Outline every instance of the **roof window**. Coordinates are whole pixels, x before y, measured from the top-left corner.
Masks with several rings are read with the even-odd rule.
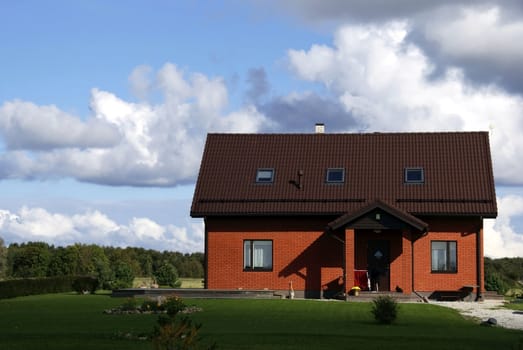
[[[424,183],[424,169],[422,168],[416,167],[418,168],[405,168],[405,183]]]
[[[327,169],[326,178],[326,182],[329,183],[343,183],[345,180],[344,168],[329,168]]]
[[[267,168],[257,169],[256,182],[259,183],[272,183],[274,179],[274,169]]]

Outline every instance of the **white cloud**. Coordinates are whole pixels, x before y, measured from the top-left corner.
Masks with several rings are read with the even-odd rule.
[[[52,213],[42,208],[35,208],[23,207],[17,212],[11,212],[7,210],[0,210],[0,235],[4,240],[6,244],[19,243],[30,241],[40,241],[59,246],[64,246],[79,243],[124,247],[131,246],[141,247],[150,249],[188,252],[203,251],[203,223],[187,223],[186,227],[180,227],[172,225],[163,226],[148,218],[133,218],[126,224],[117,223],[106,215],[98,211],[88,211],[84,213],[69,215],[58,213]]]
[[[142,99],[158,91],[164,98],[159,104],[146,100],[137,103],[126,101],[109,92],[97,89],[92,89],[90,106],[93,115],[86,121],[67,114],[53,106],[37,106],[29,102],[6,102],[0,109],[0,133],[9,149],[0,154],[0,178],[44,179],[58,177],[72,177],[81,181],[113,185],[154,186],[172,186],[177,184],[193,182],[197,173],[204,143],[207,132],[256,132],[269,125],[270,121],[253,106],[246,106],[237,111],[229,113],[224,111],[228,104],[228,92],[222,78],[211,78],[199,73],[187,75],[173,64],[167,63],[157,73],[154,81],[149,80],[151,68],[139,65],[131,74],[130,81],[133,89]]]
[[[427,39],[436,43],[444,55],[451,57],[487,62],[500,66],[507,66],[519,69],[523,58],[523,47],[517,44],[523,36],[523,21],[510,21],[502,20],[501,8],[497,6],[487,7],[474,7],[462,8],[458,11],[454,10],[451,19],[449,13],[445,12],[446,19],[436,16],[425,23],[424,29]]]
[[[484,251],[485,255],[492,258],[511,257],[521,257],[523,253],[523,232],[517,230],[514,226],[513,219],[523,217],[523,197],[516,195],[508,195],[497,199],[498,203],[499,215],[496,220],[490,219],[485,220],[484,235],[484,242],[485,246]]]
[[[68,114],[62,111],[55,106],[39,106],[30,102],[16,101],[5,102],[0,108],[0,133],[8,149],[43,150],[71,147],[82,148],[102,148],[114,146],[119,141],[119,136],[114,127],[100,119],[92,118],[84,122],[77,117]]]
[[[153,221],[147,218],[133,218],[129,226],[129,230],[135,233],[138,239],[142,240],[147,239],[151,239],[159,241],[164,237],[165,232],[165,228],[159,225]]]
[[[405,22],[394,22],[379,26],[346,26],[337,31],[333,46],[313,46],[308,50],[289,50],[288,57],[291,68],[300,78],[323,84],[359,122],[359,127],[348,126],[348,131],[359,129],[378,131],[419,131],[492,130],[491,142],[495,168],[495,176],[498,183],[523,184],[520,175],[523,171],[523,163],[514,161],[514,156],[523,153],[523,140],[519,137],[523,132],[523,100],[520,96],[507,93],[493,86],[474,87],[468,84],[462,72],[457,68],[447,70],[441,78],[435,80],[431,78],[433,67],[429,58],[416,46],[405,41],[410,29]]]

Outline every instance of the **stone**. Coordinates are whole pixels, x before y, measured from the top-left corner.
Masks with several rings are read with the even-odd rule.
[[[482,322],[481,325],[486,326],[496,326],[497,324],[497,320],[494,318],[488,318],[487,320]]]

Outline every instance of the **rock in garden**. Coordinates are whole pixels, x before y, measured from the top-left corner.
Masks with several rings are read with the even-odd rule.
[[[482,322],[482,325],[489,326],[496,326],[497,324],[497,320],[494,318],[488,318],[486,321]]]

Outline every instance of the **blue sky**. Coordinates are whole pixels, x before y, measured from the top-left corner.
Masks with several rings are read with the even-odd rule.
[[[77,242],[191,252],[203,250],[203,223],[188,216],[204,140],[207,132],[312,132],[314,122],[324,122],[328,132],[490,130],[499,208],[499,219],[485,221],[487,256],[523,256],[523,164],[520,160],[523,149],[523,66],[523,46],[514,44],[523,36],[523,6],[517,0],[440,1],[410,0],[384,1],[378,0],[186,1],[22,1],[0,3],[0,194],[0,236],[8,243],[38,240],[61,246]]]

